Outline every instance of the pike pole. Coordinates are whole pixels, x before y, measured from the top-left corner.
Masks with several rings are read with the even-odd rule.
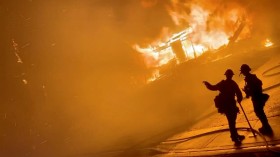
[[[239,104],[246,119],[248,123],[252,133],[254,137],[256,137],[255,133],[250,123],[244,110],[240,102]]]

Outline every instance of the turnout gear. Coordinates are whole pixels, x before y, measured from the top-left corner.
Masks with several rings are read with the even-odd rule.
[[[254,97],[254,99],[260,96],[262,92],[262,81],[259,79],[258,79],[256,75],[252,74],[248,73],[250,74],[246,74],[245,79],[245,85],[243,90],[245,93],[247,98],[251,97],[250,96]]]
[[[237,84],[232,80],[223,80],[214,86],[208,86],[207,88],[211,90],[218,90],[220,91],[219,95],[216,96],[214,100],[216,108],[217,108],[219,113],[224,114],[227,112],[234,112],[238,113],[239,111],[238,107],[236,105],[235,96],[236,94],[238,102],[241,102],[242,98],[242,94]]]
[[[271,126],[269,125],[267,117],[264,111],[264,108],[265,104],[269,98],[269,95],[265,93],[263,93],[262,85],[263,85],[261,80],[254,74],[251,74],[250,71],[251,70],[249,66],[247,64],[243,64],[240,69],[242,74],[244,74],[245,78],[245,85],[243,90],[245,93],[247,98],[251,97],[251,100],[253,104],[255,114],[258,117],[262,124],[262,127],[260,128],[259,129],[260,132],[264,134],[271,134],[272,132]]]
[[[242,93],[236,82],[232,79],[233,74],[234,76],[233,70],[229,69],[225,71],[226,79],[227,80],[223,80],[216,84],[217,85],[212,85],[206,81],[203,82],[208,89],[211,90],[216,91],[220,91],[219,95],[216,96],[214,100],[216,108],[217,108],[218,112],[225,115],[228,121],[229,128],[232,141],[236,142],[234,143],[236,144],[240,144],[241,142],[245,137],[241,135],[238,134],[236,127],[236,123],[237,113],[239,112],[239,108],[236,106],[236,102],[235,97],[236,96],[239,103],[242,101]]]

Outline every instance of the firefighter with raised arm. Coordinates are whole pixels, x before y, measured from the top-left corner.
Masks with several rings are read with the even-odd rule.
[[[264,111],[264,107],[267,100],[268,100],[269,96],[268,94],[263,93],[262,85],[262,81],[254,74],[252,74],[250,73],[251,69],[248,64],[243,64],[240,69],[240,73],[244,75],[245,77],[245,85],[243,90],[245,93],[247,98],[251,97],[251,100],[253,104],[255,114],[258,117],[262,124],[262,127],[258,130],[263,134],[272,134],[273,131],[272,130],[271,126],[269,125],[267,117]]]
[[[215,105],[217,108],[219,113],[224,114],[227,118],[230,131],[230,135],[231,139],[236,143],[234,144],[241,144],[241,141],[246,137],[242,135],[239,135],[237,131],[236,126],[237,113],[239,113],[239,109],[236,104],[235,96],[237,97],[237,101],[240,103],[242,100],[242,93],[239,87],[235,81],[232,78],[234,74],[232,70],[231,69],[227,69],[225,73],[226,79],[221,81],[215,85],[211,85],[209,82],[205,81],[203,82],[209,90],[216,91],[218,90],[220,92],[218,96],[214,99],[215,103]]]

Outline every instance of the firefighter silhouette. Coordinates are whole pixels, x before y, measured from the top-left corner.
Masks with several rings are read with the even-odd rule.
[[[246,137],[242,135],[239,135],[237,131],[236,126],[237,113],[239,113],[239,109],[236,105],[235,95],[237,97],[237,101],[240,103],[242,100],[242,93],[239,87],[235,81],[232,78],[234,74],[232,70],[231,69],[227,69],[225,73],[226,79],[221,81],[215,85],[211,85],[208,81],[203,81],[203,82],[208,89],[213,91],[217,91],[218,90],[220,92],[218,96],[215,97],[214,101],[219,113],[223,114],[227,117],[230,132],[230,136],[233,142],[234,140],[235,144],[241,144],[241,141]]]
[[[250,73],[251,69],[247,64],[243,64],[240,69],[240,73],[244,75],[245,77],[245,85],[243,90],[245,93],[247,98],[251,97],[251,100],[253,104],[255,114],[258,117],[262,124],[262,127],[258,130],[263,134],[272,134],[273,131],[272,130],[271,126],[269,125],[267,117],[264,111],[264,107],[267,100],[268,100],[269,96],[268,94],[263,93],[262,85],[262,81],[254,74]]]

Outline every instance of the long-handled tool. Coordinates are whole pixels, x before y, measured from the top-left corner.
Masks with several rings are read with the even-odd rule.
[[[241,104],[242,103],[239,103],[240,107],[241,107],[242,111],[243,112],[248,123],[252,133],[255,138],[256,136],[256,135],[250,123],[244,110]]]

